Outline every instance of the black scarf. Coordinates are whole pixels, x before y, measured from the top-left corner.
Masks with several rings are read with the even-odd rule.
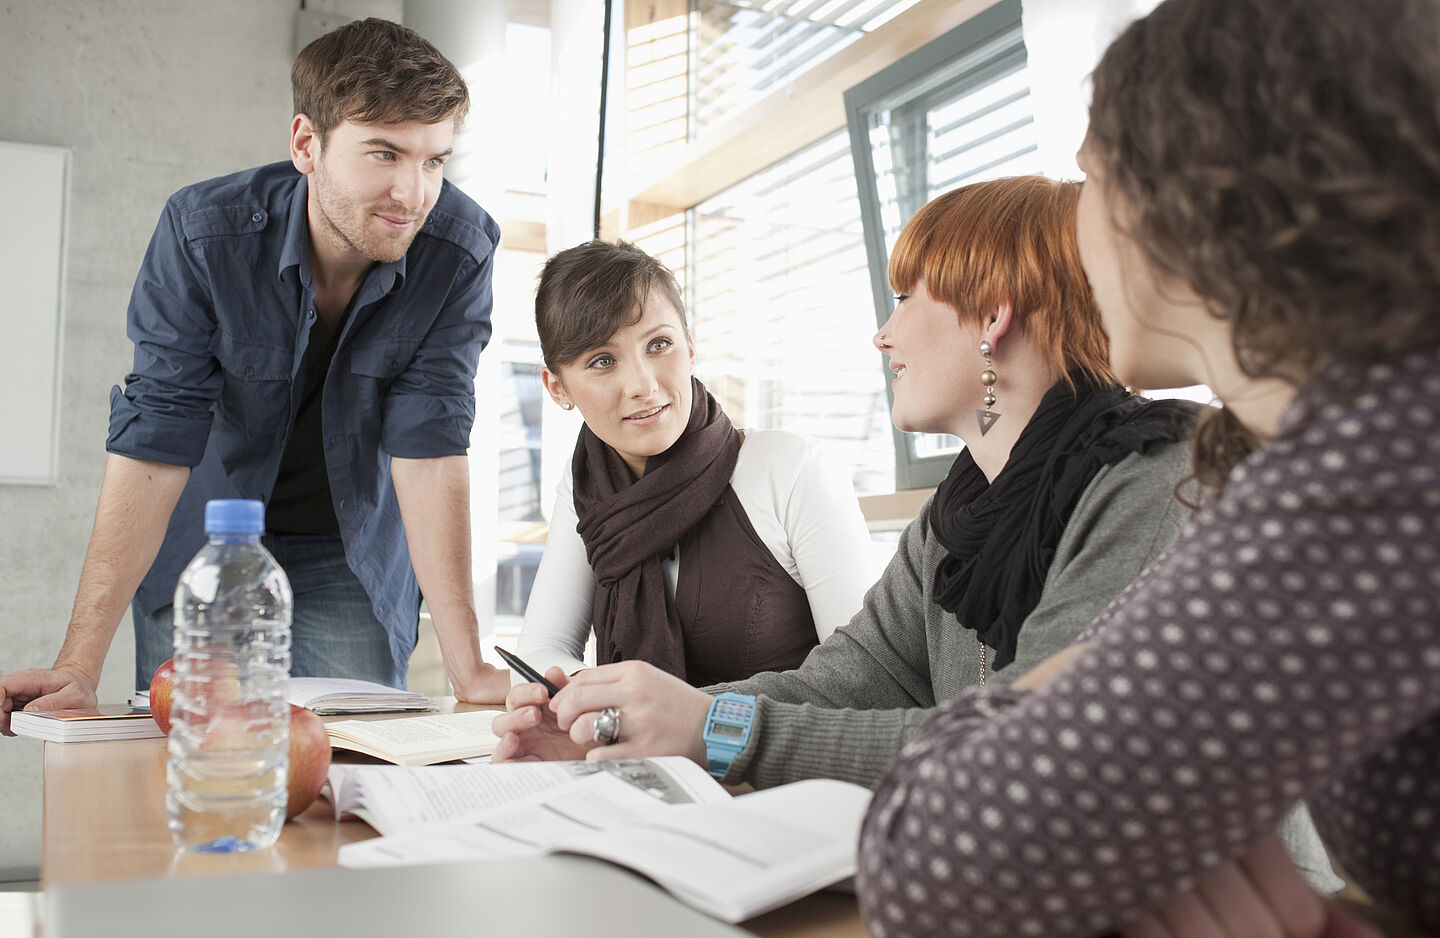
[[[1129,394],[1119,386],[1101,386],[1077,372],[1074,392],[1061,380],[1048,391],[1016,443],[1002,471],[989,484],[967,449],[958,455],[932,502],[929,521],[948,554],[937,567],[934,583],[935,601],[996,652],[992,668],[999,670],[1014,660],[1019,628],[1037,604],[1058,543],[1079,498],[1100,469],[1132,453],[1143,453],[1155,444],[1180,440],[1186,435],[1199,407],[1183,401],[1151,401]]]

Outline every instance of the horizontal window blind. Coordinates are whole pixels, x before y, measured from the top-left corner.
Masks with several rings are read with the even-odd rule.
[[[703,134],[705,129],[734,114],[824,61],[867,33],[915,4],[919,0],[732,0],[728,2],[692,1],[691,139]]]
[[[697,373],[739,427],[791,429],[822,438],[832,456],[848,467],[859,493],[893,491],[893,445],[879,355],[871,343],[874,329],[858,199],[846,136],[842,133],[831,136],[695,207],[690,213],[691,245],[688,284],[693,332],[697,343]]]

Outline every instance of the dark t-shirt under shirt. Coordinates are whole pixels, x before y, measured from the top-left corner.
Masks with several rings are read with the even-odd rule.
[[[267,509],[266,528],[271,533],[339,535],[339,526],[333,506],[322,439],[323,388],[344,320],[332,326],[317,317],[311,328],[308,347],[305,353],[304,384],[295,421],[283,455]]]

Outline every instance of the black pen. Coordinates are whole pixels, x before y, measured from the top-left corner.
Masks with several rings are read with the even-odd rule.
[[[495,651],[516,671],[529,682],[539,683],[547,689],[552,698],[559,693],[559,688],[514,654],[498,646],[493,646]]]

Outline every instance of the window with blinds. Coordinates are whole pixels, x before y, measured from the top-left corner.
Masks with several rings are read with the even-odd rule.
[[[514,351],[514,343],[502,343],[495,353],[503,356],[510,353],[500,364],[499,398],[498,402],[499,432],[495,443],[498,450],[498,519],[503,522],[542,522],[540,481],[541,475],[541,417],[545,394],[539,376],[539,349],[533,346]],[[521,358],[528,352],[529,360]]]
[[[690,138],[755,102],[915,4],[915,0],[692,0]]]
[[[859,494],[894,491],[894,454],[883,375],[871,339],[875,326],[867,297],[868,275],[855,179],[845,134],[837,133],[696,206],[689,212],[690,246],[687,285],[692,330],[697,344],[697,373],[738,427],[791,429],[823,439],[830,454],[849,468]]]
[[[954,188],[999,177],[1037,173],[1041,167],[1020,18],[1020,0],[1004,0],[845,93],[849,130],[860,201],[876,322],[883,322],[891,313],[893,298],[886,274],[891,246],[908,219],[929,200]],[[895,433],[896,483],[900,489],[937,485],[961,443],[949,435]]]

